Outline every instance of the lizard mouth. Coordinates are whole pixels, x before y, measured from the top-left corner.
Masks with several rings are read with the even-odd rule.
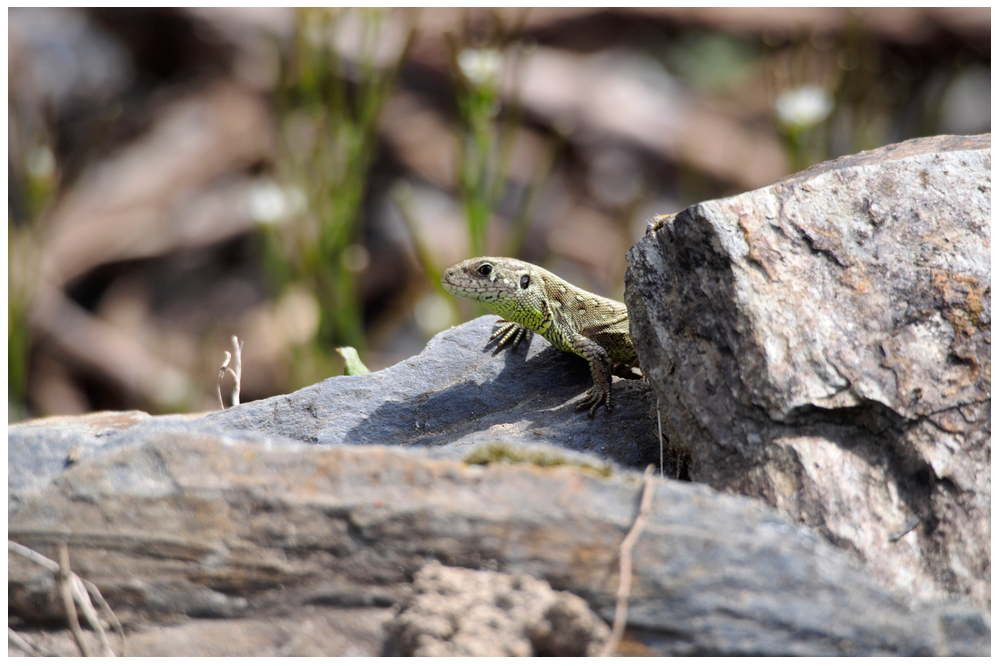
[[[443,272],[441,279],[442,286],[450,293],[456,294],[457,286],[458,285],[454,284],[455,274],[455,268],[448,268]]]

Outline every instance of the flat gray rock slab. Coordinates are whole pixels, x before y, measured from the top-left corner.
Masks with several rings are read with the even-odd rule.
[[[141,412],[104,413],[37,420],[8,428],[9,439],[20,444],[8,448],[9,491],[45,483],[67,466],[70,456],[84,457],[99,449],[138,445],[164,428],[213,433],[236,439],[257,435],[284,437],[311,444],[348,445],[375,444],[424,448],[440,456],[461,458],[481,445],[499,442],[537,447],[557,447],[568,454],[592,454],[591,463],[603,461],[641,468],[660,459],[653,393],[645,382],[615,378],[612,391],[613,408],[610,413],[601,408],[593,419],[574,409],[592,382],[586,360],[557,350],[539,336],[533,336],[529,347],[523,341],[516,351],[484,349],[497,317],[485,316],[434,336],[422,353],[389,368],[367,375],[334,377],[290,394],[245,404],[203,416],[151,416]]]
[[[618,547],[635,518],[643,480],[634,472],[604,476],[570,465],[543,468],[524,464],[470,465],[396,447],[307,445],[278,437],[236,438],[167,427],[131,446],[103,447],[54,476],[50,483],[16,492],[8,507],[8,538],[51,556],[60,541],[68,545],[74,570],[95,583],[128,627],[153,622],[184,625],[188,618],[215,618],[222,623],[293,615],[305,607],[388,608],[407,599],[414,575],[429,562],[529,576],[580,596],[607,623],[613,618],[618,580]],[[956,604],[915,605],[880,586],[850,558],[754,500],[718,494],[704,485],[654,479],[651,512],[634,551],[627,643],[642,654],[789,655],[907,654],[986,654],[989,649],[990,622],[980,611]],[[51,578],[20,556],[8,556],[9,614],[34,622],[59,621],[63,610]],[[379,633],[367,623],[353,639],[296,638],[301,645],[366,644],[359,636]],[[275,648],[261,645],[258,654],[274,654]],[[335,626],[315,630],[336,633]]]
[[[647,383],[616,378],[612,387],[612,412],[600,408],[594,418],[574,408],[593,383],[585,359],[555,349],[540,336],[534,335],[529,346],[497,352],[485,346],[498,318],[488,315],[436,335],[421,354],[369,375],[334,377],[291,394],[253,402],[207,416],[204,422],[228,429],[284,436],[312,443],[417,446],[451,450],[458,455],[477,445],[496,441],[557,446],[574,451],[592,453],[619,464],[640,468],[659,459],[655,404]]]

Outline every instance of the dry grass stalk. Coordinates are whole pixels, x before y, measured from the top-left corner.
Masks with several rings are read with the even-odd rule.
[[[83,656],[89,656],[89,650],[86,646],[76,609],[78,605],[88,622],[97,634],[101,647],[102,656],[112,657],[116,656],[109,643],[101,621],[91,599],[91,595],[98,600],[98,605],[111,618],[111,622],[122,640],[122,653],[125,654],[125,639],[123,627],[97,587],[92,582],[84,580],[70,570],[68,548],[65,543],[60,544],[59,549],[60,562],[56,562],[20,544],[8,540],[8,550],[26,558],[55,575],[58,588],[62,599],[73,636]],[[9,632],[9,639],[23,649],[17,639],[32,647],[24,639],[11,637]]]
[[[241,379],[242,368],[241,363],[241,354],[243,347],[245,341],[239,341],[238,337],[234,335],[231,339],[234,347],[235,353],[231,354],[227,351],[224,352],[225,356],[224,362],[220,368],[218,375],[218,396],[221,410],[225,408],[222,396],[222,382],[227,373],[233,377],[234,384],[231,395],[232,397],[232,406],[240,405]],[[229,366],[231,360],[234,361],[232,369]]]
[[[632,576],[632,551],[645,525],[652,501],[654,485],[654,465],[649,465],[645,470],[643,480],[644,484],[638,513],[632,526],[620,545],[619,552],[619,583],[616,595],[616,610],[611,634],[602,651],[601,656],[612,656],[616,650],[623,636],[627,620],[628,600],[630,596]]]

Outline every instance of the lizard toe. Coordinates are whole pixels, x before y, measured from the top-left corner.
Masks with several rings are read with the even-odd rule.
[[[582,411],[589,408],[589,417],[592,419],[603,402],[609,412],[611,410],[610,395],[610,391],[603,390],[595,386],[590,389],[577,407],[575,411]]]

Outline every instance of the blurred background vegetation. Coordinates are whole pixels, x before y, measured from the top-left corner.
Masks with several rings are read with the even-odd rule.
[[[445,266],[478,253],[515,255],[542,265],[589,290],[621,299],[627,249],[644,234],[645,220],[705,200],[761,187],[818,161],[920,136],[990,132],[990,9],[775,9],[311,10],[233,9],[9,9],[8,301],[9,419],[132,407],[152,412],[216,410],[216,377],[232,333],[244,340],[243,402],[286,392],[344,371],[334,347],[351,345],[374,371],[419,352],[430,336],[481,312],[442,293],[438,277]]]

